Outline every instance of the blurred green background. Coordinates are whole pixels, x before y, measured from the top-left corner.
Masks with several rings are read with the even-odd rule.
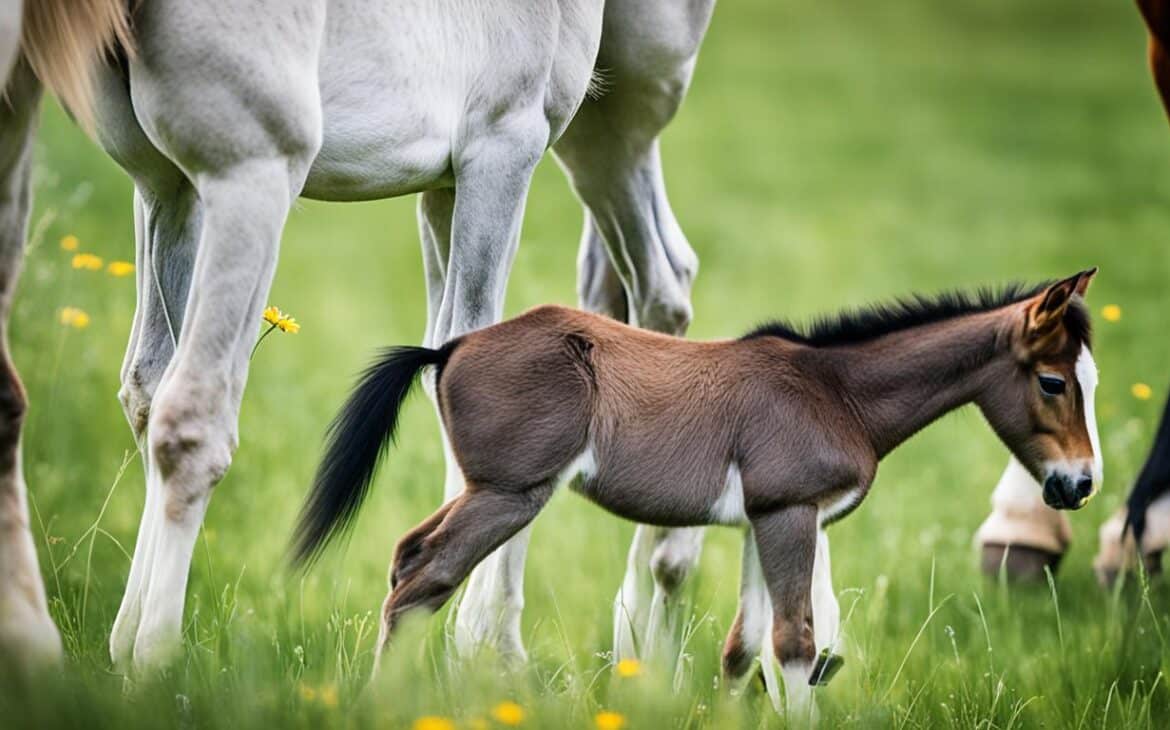
[[[848,637],[846,669],[819,696],[824,726],[1165,726],[1170,713],[1167,593],[1158,585],[1105,594],[1091,576],[1097,526],[1120,505],[1146,453],[1170,380],[1170,133],[1146,69],[1144,28],[1130,4],[1072,0],[864,3],[739,0],[717,7],[687,102],[663,138],[670,201],[702,264],[694,291],[694,338],[734,337],[767,317],[795,318],[907,293],[1067,275],[1093,264],[1102,268],[1088,299],[1095,313],[1108,303],[1122,307],[1117,323],[1097,317],[1098,407],[1106,467],[1105,493],[1073,518],[1076,541],[1052,587],[997,586],[979,576],[971,540],[1008,455],[972,408],[943,419],[886,460],[866,504],[831,530],[834,574]],[[620,712],[630,727],[768,726],[777,723],[759,692],[728,700],[716,688],[719,650],[736,608],[740,534],[727,528],[709,530],[700,573],[686,588],[691,637],[678,664],[633,680],[612,679],[606,667],[612,606],[633,528],[565,490],[537,520],[528,565],[524,630],[532,665],[519,674],[501,674],[489,661],[447,666],[441,616],[397,646],[379,683],[362,695],[393,543],[441,501],[443,467],[435,420],[426,398],[412,399],[395,449],[345,550],[336,549],[303,581],[285,571],[282,552],[319,454],[320,437],[356,373],[377,346],[421,341],[426,306],[412,199],[347,205],[303,202],[291,214],[270,302],[298,317],[301,333],[269,337],[253,361],[234,466],[214,495],[193,569],[186,614],[187,657],[165,677],[129,688],[110,670],[105,644],[123,589],[143,498],[143,476],[136,457],[112,487],[133,443],[115,395],[134,304],[133,279],[74,269],[58,241],[68,234],[105,260],[133,259],[131,185],[119,170],[50,103],[39,134],[34,230],[11,327],[14,355],[31,397],[23,451],[42,569],[71,659],[67,677],[29,691],[0,691],[0,713],[17,725],[236,727],[257,724],[409,727],[420,715],[439,715],[471,728],[505,697],[521,704],[527,726],[590,726],[600,708]],[[575,304],[575,260],[582,213],[555,164],[546,159],[536,175],[506,304],[510,315],[546,301]],[[58,312],[67,305],[85,310],[92,320],[85,330],[61,326]],[[1130,394],[1135,382],[1153,387],[1149,401]]]

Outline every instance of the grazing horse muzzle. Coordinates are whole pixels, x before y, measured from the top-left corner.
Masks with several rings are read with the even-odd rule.
[[[1094,480],[1091,472],[1087,470],[1072,473],[1065,471],[1054,471],[1050,470],[1043,484],[1043,499],[1048,506],[1059,510],[1063,509],[1076,510],[1081,508],[1087,504],[1094,491]]]

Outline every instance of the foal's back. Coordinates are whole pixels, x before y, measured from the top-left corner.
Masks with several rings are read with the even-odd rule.
[[[523,489],[556,478],[572,463],[584,464],[585,479],[578,489],[603,506],[630,519],[664,525],[692,525],[718,521],[712,510],[726,489],[743,486],[746,503],[762,496],[750,489],[752,480],[779,478],[776,470],[801,468],[834,451],[833,435],[817,426],[837,406],[821,381],[806,371],[814,351],[776,339],[694,342],[634,328],[594,314],[548,305],[465,337],[439,376],[444,422],[470,485]]]

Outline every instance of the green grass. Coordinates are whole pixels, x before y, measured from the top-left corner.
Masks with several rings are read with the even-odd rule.
[[[846,669],[818,695],[825,727],[1164,727],[1170,717],[1168,591],[1159,585],[1105,594],[1090,574],[1098,524],[1120,504],[1146,453],[1170,379],[1166,289],[1170,281],[1170,134],[1145,68],[1144,32],[1131,6],[1078,0],[865,3],[738,0],[718,8],[689,99],[663,141],[674,210],[703,262],[694,293],[694,338],[732,337],[767,316],[799,317],[913,291],[1066,275],[1093,264],[1102,266],[1089,301],[1123,307],[1120,323],[1098,322],[1099,414],[1108,475],[1104,495],[1074,517],[1075,543],[1052,587],[999,586],[980,577],[970,539],[1008,455],[973,410],[945,418],[887,459],[865,505],[832,530],[834,579],[847,619]],[[635,680],[614,680],[606,669],[612,602],[633,528],[565,491],[537,520],[528,567],[524,629],[532,664],[519,674],[502,674],[488,658],[452,667],[444,653],[445,612],[397,641],[377,683],[363,693],[392,544],[441,500],[442,461],[434,418],[424,397],[409,403],[400,440],[345,551],[335,550],[303,581],[288,575],[281,558],[328,420],[374,347],[420,341],[426,308],[411,199],[356,205],[301,204],[290,219],[271,300],[303,322],[301,334],[269,337],[254,360],[234,468],[217,489],[196,551],[185,619],[186,656],[166,677],[128,687],[110,669],[105,646],[125,580],[143,497],[142,472],[115,396],[134,300],[131,280],[72,270],[57,241],[69,232],[105,259],[133,257],[129,185],[125,177],[53,108],[41,126],[35,219],[41,235],[29,252],[13,319],[12,343],[32,404],[23,448],[42,569],[70,658],[64,677],[0,690],[0,725],[17,726],[404,727],[423,714],[445,715],[469,728],[505,697],[525,706],[528,726],[587,727],[600,707],[622,712],[634,728],[777,725],[761,693],[730,700],[716,686],[720,645],[734,615],[740,538],[732,529],[710,530],[700,572],[686,589],[692,634],[680,664]],[[507,300],[510,314],[543,302],[572,303],[580,211],[554,164],[538,170]],[[57,311],[68,304],[88,310],[93,323],[81,332],[57,325]],[[1134,400],[1129,387],[1140,380],[1154,386],[1153,400]],[[320,698],[336,686],[338,707]]]

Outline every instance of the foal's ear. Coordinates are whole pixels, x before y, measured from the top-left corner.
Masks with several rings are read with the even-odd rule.
[[[1046,344],[1048,339],[1058,331],[1073,296],[1083,297],[1089,285],[1098,271],[1095,267],[1053,284],[1035,297],[1027,310],[1026,334],[1029,341],[1035,345]]]

